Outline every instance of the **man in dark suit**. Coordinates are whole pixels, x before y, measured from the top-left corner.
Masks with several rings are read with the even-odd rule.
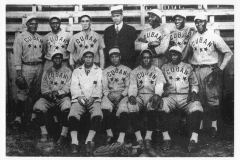
[[[123,5],[117,5],[119,6],[115,6],[111,7],[112,21],[113,19],[114,24],[106,28],[104,32],[104,40],[106,48],[105,49],[105,53],[109,53],[109,50],[116,47],[120,49],[122,59],[121,60],[121,64],[122,64],[129,67],[129,68],[133,69],[137,56],[135,53],[134,44],[134,42],[137,37],[135,28],[131,26],[124,23],[123,22]],[[106,55],[106,67],[110,65],[109,55]]]

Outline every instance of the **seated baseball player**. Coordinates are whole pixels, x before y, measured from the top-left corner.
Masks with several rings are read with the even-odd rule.
[[[94,144],[93,139],[99,126],[100,122],[103,117],[103,115],[100,107],[102,94],[102,70],[93,63],[94,53],[90,51],[86,51],[83,55],[84,64],[78,68],[76,68],[73,72],[71,86],[72,103],[70,112],[68,117],[69,121],[69,127],[71,131],[70,133],[72,138],[71,149],[71,153],[77,153],[79,144],[77,136],[78,132],[78,125],[81,117],[85,112],[89,112],[91,116],[90,125],[90,129],[87,138],[85,142],[86,146],[86,150],[87,156],[92,156]]]
[[[174,46],[169,49],[170,54],[170,58],[171,62],[164,65],[163,64],[162,71],[167,82],[165,88],[162,100],[163,101],[161,111],[161,115],[163,118],[163,138],[164,142],[162,146],[163,150],[169,150],[171,146],[171,139],[168,133],[168,128],[170,119],[169,118],[169,113],[175,109],[186,112],[189,122],[188,121],[189,129],[191,136],[190,141],[187,150],[188,152],[192,152],[197,149],[198,135],[200,124],[202,117],[203,108],[197,98],[197,94],[199,90],[198,86],[198,82],[195,73],[192,68],[190,64],[185,63],[181,61],[182,59],[182,49],[178,46]]]
[[[116,145],[120,146],[122,145],[124,141],[125,133],[128,127],[128,110],[127,106],[128,98],[127,96],[129,87],[130,75],[131,69],[125,66],[120,63],[121,57],[120,51],[118,48],[114,48],[109,51],[110,62],[111,60],[111,66],[110,66],[103,71],[103,92],[104,96],[101,103],[101,107],[103,114],[103,119],[106,124],[107,139],[106,140],[105,145],[107,145],[111,143],[113,138],[112,127],[115,115],[112,114],[113,110],[116,110],[116,116],[120,118],[119,124],[120,126],[120,133]]]
[[[161,101],[161,96],[163,92],[163,87],[166,82],[161,70],[157,67],[153,66],[151,62],[153,57],[151,50],[146,49],[141,52],[141,65],[136,68],[131,72],[130,77],[130,83],[128,95],[129,95],[129,102],[128,102],[130,122],[135,133],[137,140],[141,147],[142,154],[146,154],[146,150],[150,156],[157,156],[155,151],[152,146],[152,132],[157,126],[156,120],[158,115],[156,110],[158,109],[154,106],[160,106],[159,102]],[[144,146],[142,135],[141,137],[140,129],[138,125],[138,119],[137,115],[140,110],[146,111],[147,117],[147,129],[145,139],[145,144]]]
[[[68,67],[62,66],[63,56],[62,52],[60,51],[56,51],[52,56],[53,66],[48,69],[44,72],[42,77],[41,86],[42,98],[39,99],[35,104],[33,108],[33,110],[36,114],[36,121],[39,126],[40,124],[41,132],[42,136],[40,141],[42,142],[46,142],[49,138],[48,133],[45,126],[45,118],[48,112],[48,110],[57,108],[61,110],[60,120],[62,126],[62,130],[61,135],[57,143],[58,144],[60,145],[64,143],[66,137],[68,132],[68,116],[71,105],[70,97],[69,96],[72,72]],[[56,116],[55,119],[56,121]]]

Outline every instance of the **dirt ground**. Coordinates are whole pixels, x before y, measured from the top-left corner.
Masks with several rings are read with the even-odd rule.
[[[171,128],[169,132],[172,139],[173,147],[168,151],[161,151],[162,138],[161,133],[156,131],[153,134],[154,147],[156,150],[159,156],[164,157],[234,157],[234,125],[233,120],[226,119],[219,122],[219,135],[215,138],[210,138],[208,130],[210,126],[210,120],[205,115],[205,119],[204,123],[205,129],[199,133],[199,150],[194,153],[187,153],[186,150],[188,143],[189,139],[187,136],[181,135],[180,136],[177,123],[178,121],[178,115],[174,114],[170,116],[172,117],[171,125],[170,123]],[[6,138],[6,156],[26,156],[37,157],[41,156],[60,157],[85,157],[84,148],[84,141],[87,135],[87,128],[80,128],[79,140],[80,142],[79,154],[73,155],[70,154],[70,145],[71,139],[69,135],[67,142],[65,146],[57,147],[55,144],[57,138],[53,139],[53,143],[49,143],[47,147],[52,149],[47,151],[39,148],[47,146],[41,146],[38,142],[40,138],[40,130],[37,126],[34,130],[26,132],[27,131],[18,132],[12,128],[11,123],[13,120],[10,115],[7,119]],[[103,129],[101,129],[94,139],[96,148],[101,146],[105,137],[105,133]],[[135,137],[133,133],[131,133],[126,134],[125,142],[130,143],[135,143]],[[144,135],[144,131],[142,131],[143,137]],[[114,137],[118,137],[117,135]]]

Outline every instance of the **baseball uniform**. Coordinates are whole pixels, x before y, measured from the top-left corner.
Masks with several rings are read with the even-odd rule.
[[[14,62],[17,70],[21,69],[22,71],[22,76],[25,78],[28,85],[28,89],[24,90],[22,90],[18,89],[17,95],[18,99],[22,101],[26,101],[28,97],[29,90],[39,90],[35,88],[40,88],[40,86],[36,85],[37,82],[41,75],[42,71],[42,60],[43,62],[42,55],[42,47],[43,49],[42,42],[43,44],[42,36],[36,33],[34,35],[27,31],[26,31],[24,32],[23,32],[15,38],[13,46],[14,56]]]
[[[188,51],[189,50],[189,46],[188,44],[189,40],[194,33],[194,32],[190,27],[186,26],[185,25],[182,29],[178,29],[176,28],[171,32],[170,37],[170,41],[169,48],[171,48],[173,46],[179,46],[182,50],[182,59],[185,59]]]
[[[207,98],[207,103],[211,106],[215,106],[219,105],[219,90],[218,92],[219,87],[218,85],[214,86],[210,86],[204,82],[204,80],[212,71],[212,67],[217,65],[219,61],[219,53],[223,53],[224,54],[224,58],[222,63],[221,64],[219,68],[223,70],[231,58],[233,54],[229,47],[227,45],[221,37],[210,30],[207,30],[207,31],[201,34],[197,32],[192,36],[189,42],[190,48],[190,49],[193,53],[192,57],[190,61],[190,62],[194,67],[196,74],[200,87],[200,94],[201,102],[203,105],[205,97]]]
[[[72,102],[71,111],[70,109],[69,117],[73,116],[80,120],[80,116],[84,113],[85,113],[87,108],[86,107],[79,104],[77,99],[80,95],[88,99],[90,97],[95,97],[97,98],[94,102],[90,108],[89,112],[91,113],[91,119],[95,116],[101,116],[102,118],[102,112],[100,108],[100,106],[102,95],[102,70],[94,64],[93,65],[88,75],[85,72],[85,66],[83,65],[73,71],[72,77],[71,88]]]
[[[66,95],[70,92],[71,79],[72,73],[72,71],[67,67],[64,66],[59,69],[55,69],[54,67],[51,67],[45,71],[44,72],[42,78],[41,87],[41,91],[43,95],[49,93],[56,91],[58,92],[59,96],[62,96],[63,94],[63,98],[59,99],[59,101],[53,102],[55,101],[50,101],[44,98],[40,98],[36,103],[34,106],[33,110],[35,111],[38,110],[42,111],[44,114],[49,108],[56,107],[54,106],[60,107],[61,111],[63,111],[67,109],[70,109],[71,105],[70,97]]]
[[[191,90],[191,92],[195,91],[197,94],[199,90],[197,78],[195,73],[191,65],[183,62],[181,62],[177,65],[175,65],[171,63],[168,63],[164,65],[163,64],[162,71],[167,82],[165,86],[165,90],[169,95],[168,97],[164,97],[163,100],[163,106],[162,110],[168,113],[173,110],[173,109],[178,108],[185,111],[185,112],[189,114],[197,110],[203,112],[203,110],[200,102],[196,101],[188,103],[187,102],[188,95]]]
[[[128,92],[130,79],[130,75],[131,69],[123,65],[117,66],[119,67],[110,66],[103,71],[103,81],[102,79],[103,87],[103,93],[104,97],[103,97],[101,105],[101,109],[106,109],[112,112],[114,106],[115,108],[117,111],[116,113],[118,117],[122,112],[128,112],[127,104],[128,100],[128,96],[127,98]],[[117,105],[116,107],[107,97],[109,93],[120,94],[122,94],[124,97]]]
[[[160,44],[159,46],[154,48],[155,53],[153,52],[154,54],[152,64],[155,66],[160,68],[165,62],[166,64],[166,58],[164,57],[169,45],[170,37],[170,31],[165,25],[161,25],[161,26],[154,28],[148,28],[142,31],[138,37],[135,42],[135,50],[141,51],[148,48],[148,43],[151,42],[156,41],[160,42]],[[143,39],[148,42],[145,42],[147,43],[139,41],[139,38]]]
[[[67,48],[67,52],[68,50],[70,53],[70,65],[72,65],[76,64],[75,68],[83,64],[82,57],[85,50],[91,50],[94,54],[94,62],[98,64],[100,63],[99,49],[100,50],[105,48],[105,45],[102,37],[98,34],[92,30],[91,29],[89,34],[87,34],[83,31],[80,32],[74,35],[71,39]]]
[[[51,67],[53,64],[53,62],[51,60],[52,55],[57,51],[61,51],[63,55],[63,60],[62,65],[64,66],[68,66],[69,57],[70,57],[68,52],[67,54],[67,47],[71,37],[71,34],[68,32],[64,31],[60,29],[60,31],[56,34],[51,31],[51,32],[44,36],[43,41],[43,50],[45,55],[46,61],[44,65],[44,71]]]
[[[142,109],[147,110],[149,104],[148,102],[151,97],[155,94],[157,94],[161,97],[163,90],[162,91],[163,84],[167,82],[166,81],[163,75],[161,70],[158,67],[152,66],[147,70],[141,66],[139,66],[133,70],[130,75],[130,84],[128,93],[129,97],[131,96],[135,96],[137,100],[137,105],[132,105],[128,102],[129,111],[132,112],[137,112]]]

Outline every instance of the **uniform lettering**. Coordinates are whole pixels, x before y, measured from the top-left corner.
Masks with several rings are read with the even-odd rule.
[[[211,41],[206,45],[209,47],[211,47],[212,43]]]

